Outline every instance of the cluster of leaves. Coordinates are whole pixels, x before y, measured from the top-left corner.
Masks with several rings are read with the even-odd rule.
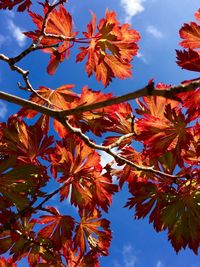
[[[177,252],[182,248],[190,247],[197,254],[200,243],[200,186],[198,165],[200,158],[200,126],[198,122],[200,105],[199,88],[191,92],[176,95],[180,101],[168,99],[158,96],[146,96],[137,100],[138,108],[134,110],[127,102],[83,112],[77,112],[64,119],[72,126],[71,132],[62,121],[54,120],[54,129],[59,135],[58,140],[49,135],[50,117],[43,114],[37,118],[37,111],[22,107],[18,114],[10,117],[7,123],[0,123],[0,250],[2,254],[10,251],[11,259],[0,258],[1,266],[16,267],[16,262],[27,256],[30,267],[41,266],[99,267],[99,255],[107,255],[112,237],[108,219],[102,218],[102,211],[107,212],[112,202],[112,196],[127,183],[131,195],[125,206],[135,209],[135,219],[148,216],[156,231],[167,230],[169,239]],[[81,47],[76,59],[78,63],[87,57],[86,70],[89,76],[93,75],[106,86],[116,77],[123,79],[131,76],[131,59],[136,55],[138,48],[136,43],[140,38],[138,33],[127,24],[119,24],[115,12],[107,10],[104,18],[96,26],[96,16],[92,13],[92,21],[88,23],[84,38],[76,38],[77,34],[72,29],[72,18],[63,5],[63,1],[58,5],[52,6],[45,0],[43,16],[28,11],[38,29],[24,34],[32,39],[35,45],[42,45],[43,50],[51,54],[47,70],[50,75],[54,73],[59,63],[69,56],[69,51],[74,43],[84,43],[88,46]],[[42,86],[30,96],[30,100],[38,105],[47,107],[57,111],[70,110],[113,98],[112,94],[106,94],[92,90],[85,86],[80,94],[73,92],[73,85],[63,85],[55,90]],[[199,71],[200,26],[193,22],[189,25],[185,24],[180,31],[180,36],[184,39],[180,44],[189,50],[177,51],[178,63],[183,68]],[[105,138],[102,149],[113,147],[118,149],[115,159],[120,168],[114,169],[111,162],[103,169],[100,156],[95,149],[95,143],[90,140],[86,143],[81,136],[90,131],[95,136],[101,136],[105,133],[115,133]],[[79,220],[67,214],[61,214],[55,207],[43,206],[56,194],[60,195],[60,202],[69,203],[77,208]],[[22,2],[26,8],[30,6],[31,1],[0,1],[0,8],[10,8]],[[53,178],[58,186],[51,194],[45,193],[46,187]],[[171,86],[159,83],[154,90],[168,90]],[[135,141],[143,143],[142,151],[136,151],[133,145]],[[33,125],[27,124],[25,117],[29,119],[36,118]],[[195,15],[200,22],[200,9]],[[131,163],[142,167],[135,169]],[[117,177],[117,182],[113,182],[112,176]]]

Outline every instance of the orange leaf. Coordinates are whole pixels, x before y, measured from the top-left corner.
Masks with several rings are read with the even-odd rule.
[[[184,69],[190,70],[191,71],[195,71],[199,72],[200,70],[200,52],[198,51],[193,50],[189,49],[190,50],[185,50],[181,51],[177,50],[177,64]]]
[[[58,49],[54,48],[50,48],[44,49],[44,53],[45,52],[51,53],[51,59],[48,66],[47,70],[49,74],[53,75],[56,69],[60,62],[64,61],[64,58],[69,57],[70,43],[74,38],[77,33],[72,32],[72,18],[63,5],[60,5],[58,10],[54,8],[50,13],[48,19],[46,28],[44,33],[52,35],[49,37],[45,37],[45,36],[41,38],[40,44],[45,45],[59,45]],[[31,16],[33,21],[39,29],[33,32],[29,32],[23,33],[28,37],[33,39],[35,42],[43,33],[41,32],[44,21],[43,17],[35,13],[29,11],[29,15]],[[52,7],[47,4],[44,4],[44,14]]]
[[[191,24],[184,24],[180,31],[180,37],[185,40],[180,42],[180,45],[185,48],[196,49],[196,48],[200,48],[200,25],[198,25],[194,22],[189,23]]]
[[[57,250],[61,249],[66,243],[68,241],[71,239],[72,233],[74,226],[74,220],[73,218],[69,216],[65,216],[61,215],[57,209],[53,207],[48,207],[47,209],[53,214],[51,215],[44,215],[39,218],[41,219],[35,220],[35,221],[40,224],[49,224],[43,228],[39,231],[38,235],[44,238],[48,238],[52,241],[54,245]]]
[[[75,235],[74,240],[75,248],[80,248],[80,252],[81,256],[86,250],[88,244],[91,248],[91,249],[100,254],[107,255],[108,253],[108,249],[110,245],[111,237],[111,232],[109,228],[110,221],[109,223],[109,221],[105,219],[101,219],[101,214],[100,212],[96,210],[92,211],[88,211],[88,213],[85,209],[81,215],[81,221],[77,226],[75,230]]]
[[[121,79],[124,79],[131,76],[131,69],[132,67],[130,63],[132,59],[137,53],[138,47],[136,44],[140,38],[139,34],[135,30],[131,29],[129,24],[120,25],[116,17],[115,12],[107,10],[104,18],[100,20],[99,24],[97,27],[98,31],[95,34],[96,28],[96,16],[92,13],[92,20],[87,26],[88,32],[85,32],[84,34],[86,38],[92,38],[88,47],[80,47],[81,52],[77,56],[76,61],[78,62],[83,60],[88,55],[88,59],[86,65],[86,71],[90,77],[94,71],[97,80],[102,82],[106,87],[109,84],[113,77],[117,77]]]

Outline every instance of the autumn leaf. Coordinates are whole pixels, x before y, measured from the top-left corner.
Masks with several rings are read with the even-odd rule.
[[[8,118],[7,126],[5,123],[0,124],[0,128],[2,129],[3,138],[2,139],[2,145],[5,144],[1,151],[6,154],[14,156],[21,162],[31,163],[36,164],[38,163],[38,156],[42,157],[43,159],[47,159],[47,155],[53,150],[49,147],[53,142],[53,137],[51,136],[49,137],[45,136],[40,126],[41,125],[36,124],[32,126],[29,126],[24,122],[15,116]]]
[[[184,25],[181,29],[179,33],[180,33],[180,37],[185,40],[180,42],[180,45],[185,48],[195,49],[200,48],[200,25],[199,25],[194,22],[189,23],[191,24],[184,24]]]
[[[108,210],[108,206],[112,203],[112,195],[119,190],[116,185],[112,184],[112,179],[110,176],[101,174],[102,170],[100,163],[100,157],[96,151],[84,145],[83,141],[76,137],[71,135],[70,137],[64,139],[62,143],[61,142],[57,143],[56,148],[54,152],[51,156],[52,166],[52,172],[55,178],[57,176],[57,172],[61,172],[62,174],[58,181],[59,182],[64,184],[61,190],[60,189],[61,200],[68,198],[70,193],[70,200],[71,204],[79,207],[79,209],[86,208],[93,209],[96,205],[102,207],[106,211]]]
[[[197,121],[194,127],[189,129],[191,135],[190,140],[188,140],[190,143],[190,145],[188,149],[187,150],[183,150],[181,155],[186,163],[189,164],[194,165],[198,165],[200,161],[200,141],[199,143],[200,137],[200,126],[198,122]]]
[[[109,223],[109,221],[105,219],[101,219],[101,214],[98,210],[88,211],[84,210],[82,214],[80,215],[81,217],[81,221],[77,226],[75,230],[75,234],[74,241],[75,248],[79,248],[80,250],[80,254],[83,255],[87,249],[88,244],[92,250],[93,250],[102,255],[107,255],[108,253],[108,249],[110,245],[111,237],[111,232],[109,228],[110,221]]]
[[[30,201],[28,197],[33,196],[37,192],[38,196],[43,194],[39,191],[40,187],[44,186],[47,181],[48,177],[44,171],[40,166],[36,166],[29,164],[25,164],[27,165],[15,166],[12,170],[10,165],[4,172],[0,173],[0,191],[5,200],[9,201],[12,205],[17,207],[17,208],[22,210],[28,205]]]
[[[40,216],[40,219],[34,220],[36,222],[40,224],[48,224],[48,225],[41,229],[38,233],[39,236],[43,238],[49,238],[52,242],[55,247],[56,250],[60,250],[65,244],[65,243],[70,241],[72,236],[72,232],[74,227],[74,220],[72,217],[64,215],[65,216],[61,215],[57,209],[53,207],[47,207],[46,209],[52,214],[50,215],[44,215]]]
[[[200,9],[198,9],[198,10],[195,14],[195,16],[196,20],[200,22]]]
[[[147,171],[138,170],[134,168],[127,164],[126,165],[122,163],[119,162],[118,165],[123,167],[118,170],[111,170],[112,175],[116,176],[119,181],[120,189],[126,181],[129,184],[131,184],[135,182],[135,181],[140,182],[147,182],[151,179],[152,179],[156,180],[156,176],[153,174],[146,172]],[[122,156],[139,166],[150,166],[151,164],[150,159],[144,154],[137,152],[134,148],[127,146],[120,150],[120,156]]]
[[[46,37],[42,31],[44,21],[44,17],[37,14],[29,11],[29,15],[31,16],[33,21],[39,29],[33,32],[28,32],[24,33],[27,37],[31,38],[35,42],[41,36],[40,44],[45,45],[58,45],[58,48],[52,48],[44,49],[44,51],[51,54],[51,59],[48,65],[47,70],[49,74],[53,75],[56,70],[59,63],[63,62],[65,58],[69,57],[70,48],[71,44],[70,42],[74,40],[74,37],[77,33],[72,32],[72,18],[63,5],[59,5],[58,9],[54,8],[49,14],[45,31],[45,34],[50,35]],[[44,6],[44,16],[48,12],[51,7],[47,2]]]
[[[113,111],[114,106],[110,106],[112,107],[105,107],[99,108],[94,110],[81,113],[78,113],[73,116],[72,115],[69,119],[69,123],[70,121],[71,125],[75,126],[79,128],[84,132],[91,130],[95,135],[100,136],[109,128],[112,122],[109,116],[109,115],[112,109]],[[88,86],[84,86],[81,93],[80,97],[74,104],[74,108],[97,103],[103,101],[113,98],[112,94],[111,93],[105,94],[100,91],[94,91],[88,88]]]
[[[133,132],[135,131],[134,127],[135,121],[135,117],[133,114],[131,106],[127,103],[119,103],[121,104],[114,105],[112,106],[112,110],[109,111],[108,116],[111,123],[110,127],[108,129],[109,131],[114,132],[119,134],[121,135],[115,136],[107,136],[103,142],[103,145],[107,146],[108,145],[112,144],[119,141],[119,138],[122,137],[127,134],[131,134],[132,133],[133,135],[126,138],[123,138],[118,145],[119,149],[120,149],[126,145],[129,145],[132,141],[134,137],[135,133]]]
[[[83,33],[85,37],[91,39],[90,43],[88,47],[81,47],[79,48],[81,52],[77,55],[76,61],[79,62],[83,60],[87,56],[88,59],[85,68],[87,73],[89,77],[94,73],[98,81],[102,81],[102,82],[106,87],[112,80],[112,78],[117,77],[123,79],[133,76],[131,71],[132,67],[130,63],[132,59],[137,53],[138,47],[136,43],[140,38],[139,34],[135,30],[131,29],[129,24],[120,25],[118,19],[117,21],[115,12],[106,10],[105,18],[102,18],[97,27],[96,22],[96,15],[92,13],[92,19],[87,26],[87,32]]]
[[[4,257],[0,257],[0,266],[3,267],[17,267],[16,263],[13,262],[12,258],[5,259]]]
[[[188,119],[186,120],[191,121],[197,119],[198,119],[200,112],[200,88],[198,88],[195,90],[190,92],[179,94],[178,97],[180,96],[183,101],[183,107],[187,109],[186,114],[188,115]]]
[[[0,0],[0,9],[7,9],[12,10],[15,6],[19,5],[17,9],[18,12],[22,12],[29,8],[32,3],[32,1],[28,0],[13,0],[15,1],[7,0]]]
[[[156,231],[168,230],[168,237],[177,253],[182,248],[186,248],[188,245],[196,254],[198,249],[200,239],[198,233],[200,229],[199,216],[200,212],[199,201],[199,181],[194,179],[195,180],[179,180],[176,185],[177,189],[166,184],[164,181],[159,184],[150,182],[146,183],[141,182],[132,184],[130,191],[133,196],[129,200],[126,205],[127,207],[131,208],[135,207],[135,218],[137,219],[146,217],[149,213],[149,222],[153,224]]]
[[[153,116],[149,114],[145,114],[143,118],[139,119],[136,123],[136,132],[137,138],[135,139],[142,141],[145,146],[146,150],[152,156],[159,156],[168,151],[175,149],[180,153],[182,149],[187,149],[189,145],[187,141],[190,137],[190,135],[187,129],[187,124],[188,122],[186,117],[181,113],[180,109],[172,109],[170,105],[165,106],[165,113],[163,114],[163,118],[161,121],[160,117]]]
[[[176,51],[177,55],[177,64],[184,69],[185,69],[193,71],[200,71],[199,65],[200,61],[200,54],[199,50],[200,46],[200,25],[194,22],[189,23],[191,24],[186,24],[185,22],[184,26],[180,29],[180,37],[184,40],[180,42],[180,45],[185,48],[187,48],[187,50],[182,50],[184,51],[178,50]],[[195,16],[198,22],[200,22],[199,19],[199,9]]]
[[[189,50],[178,51],[180,50],[175,51],[177,52],[177,64],[184,69],[190,70],[191,71],[195,71],[199,72],[200,70],[200,52],[195,50],[187,49]]]
[[[144,97],[136,99],[137,104],[139,105],[140,109],[136,108],[136,110],[137,114],[142,115],[146,114],[150,114],[157,117],[162,118],[164,118],[164,114],[166,106],[167,106],[169,103],[172,108],[176,108],[179,107],[180,103],[177,101],[162,97],[156,96],[144,96]],[[167,85],[163,83],[159,83],[155,86],[155,90],[167,90],[172,87],[170,86],[172,85]]]

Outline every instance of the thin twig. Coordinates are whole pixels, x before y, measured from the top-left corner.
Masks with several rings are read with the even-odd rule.
[[[177,179],[175,178],[180,178],[184,177],[184,175],[180,176],[168,174],[155,169],[154,170],[154,166],[144,166],[138,165],[134,163],[126,158],[120,155],[113,152],[112,149],[113,148],[112,144],[107,146],[100,145],[96,144],[89,139],[89,137],[84,134],[81,130],[81,129],[71,126],[69,122],[65,119],[60,119],[62,120],[59,120],[67,130],[71,133],[75,134],[79,137],[90,147],[98,150],[107,152],[110,155],[117,161],[120,161],[138,170],[143,171],[150,172],[156,174],[160,176],[164,176],[170,178]]]
[[[0,99],[25,107],[29,109],[35,110],[45,115],[47,115],[58,120],[70,115],[74,115],[101,108],[121,103],[126,101],[131,100],[144,96],[148,96],[148,92],[146,88],[146,87],[143,88],[138,90],[134,92],[117,97],[113,98],[103,101],[92,104],[77,107],[72,109],[59,111],[43,106],[28,100],[26,100],[17,96],[0,91]],[[200,80],[198,80],[185,85],[180,85],[169,88],[171,89],[165,90],[154,90],[152,93],[153,96],[160,96],[165,98],[174,99],[173,95],[175,95],[179,93],[189,92],[194,90],[199,87],[200,87]],[[1,60],[1,56],[0,54],[0,58]]]

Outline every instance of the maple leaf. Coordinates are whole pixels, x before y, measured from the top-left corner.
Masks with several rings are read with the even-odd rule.
[[[153,224],[156,231],[162,231],[168,229],[168,237],[177,253],[182,248],[184,248],[188,245],[196,254],[198,248],[200,239],[198,234],[200,229],[199,216],[200,212],[199,201],[199,183],[198,179],[184,180],[179,179],[176,183],[176,189],[162,180],[159,184],[150,182],[146,183],[140,182],[133,183],[129,189],[133,197],[131,197],[125,206],[130,208],[135,207],[135,218],[137,219],[145,217],[149,214],[149,222]]]
[[[24,122],[16,116],[12,116],[8,120],[7,126],[5,123],[0,124],[0,128],[2,129],[2,143],[4,143],[4,148],[1,150],[6,154],[11,155],[16,157],[19,161],[28,163],[39,164],[38,157],[42,157],[43,159],[47,159],[46,155],[47,155],[53,150],[49,147],[53,142],[53,137],[51,136],[49,137],[45,136],[41,128],[38,124],[32,125],[34,126],[29,126]]]
[[[97,210],[89,211],[83,210],[82,214],[80,214],[81,218],[81,222],[77,225],[75,231],[74,242],[75,248],[79,248],[80,250],[80,254],[83,255],[86,250],[88,245],[93,250],[100,254],[105,255],[109,254],[108,253],[108,249],[110,245],[111,237],[111,232],[109,228],[110,221],[109,223],[109,221],[105,219],[101,219],[101,213]],[[99,230],[102,229],[104,230]]]
[[[110,110],[108,115],[109,119],[111,122],[111,124],[108,130],[119,134],[123,136],[127,134],[132,133],[134,134],[134,120],[135,118],[132,112],[132,110],[131,106],[127,103],[122,103],[112,106],[112,110]],[[120,136],[109,136],[108,138],[107,136],[103,142],[103,145],[109,145],[119,140]],[[128,137],[123,139],[118,146],[119,148],[120,149],[126,145],[128,145],[132,142],[134,135],[130,137]]]
[[[111,119],[109,115],[114,106],[110,107],[100,108],[94,110],[76,114],[73,116],[69,117],[69,122],[74,126],[81,128],[82,131],[85,132],[89,130],[93,132],[95,135],[100,136],[109,128],[110,128],[110,124],[112,123]],[[96,103],[106,100],[110,99],[113,97],[111,93],[107,94],[105,94],[100,91],[94,91],[88,88],[88,86],[84,86],[81,93],[80,97],[77,101],[72,104],[74,104],[74,108]]]
[[[145,171],[137,170],[126,164],[125,166],[122,162],[121,164],[119,161],[118,165],[120,166],[123,164],[124,166],[122,169],[118,170],[111,170],[111,174],[117,176],[117,179],[119,179],[119,184],[121,188],[125,182],[129,182],[127,183],[130,184],[136,181],[140,182],[141,181],[146,182],[153,178],[156,179],[154,174],[148,173]],[[121,149],[120,154],[122,156],[134,163],[140,166],[149,166],[150,164],[150,160],[147,156],[142,153],[137,152],[134,148],[127,146],[125,148]]]
[[[198,9],[198,10],[195,14],[196,21],[197,19],[200,23],[200,9]]]
[[[73,102],[76,103],[76,100],[80,98],[80,96],[72,91],[72,88],[75,86],[71,84],[66,84],[68,85],[63,85],[54,90],[46,87],[45,86],[41,86],[39,90],[36,90],[36,91],[38,95],[32,94],[31,93],[30,100],[40,105],[43,105],[56,110],[66,110],[75,107],[75,103],[74,105]],[[41,115],[40,120],[37,124],[41,125],[43,132],[47,134],[49,130],[50,117],[49,119],[49,117],[45,115]],[[19,116],[26,117],[30,119],[31,118],[35,117],[38,113],[37,111],[31,110],[26,108],[22,108],[18,113]],[[67,132],[65,128],[62,124],[55,120],[54,121],[54,127],[57,132],[60,136],[60,137],[64,137],[67,133]]]
[[[0,9],[7,9],[11,10],[12,9],[17,5],[19,5],[17,9],[18,12],[22,12],[29,8],[32,3],[32,1],[28,0],[0,0]]]
[[[43,238],[38,237],[33,230],[33,228],[35,225],[35,220],[29,218],[29,216],[24,216],[17,221],[15,216],[15,222],[9,225],[11,230],[5,230],[1,231],[0,238],[0,252],[6,252],[10,247],[10,254],[13,254],[13,261],[17,261],[24,257],[28,257],[29,266],[40,266],[40,262],[46,262],[54,264],[56,263],[56,266],[60,267],[63,265],[59,265],[60,259],[59,255],[54,251],[50,251],[51,245],[50,240]],[[47,265],[53,267],[54,265]],[[10,219],[8,215],[8,219]],[[5,227],[5,223],[4,225],[3,227]]]
[[[86,71],[89,77],[93,74],[94,71],[97,80],[100,81],[106,86],[112,81],[112,78],[117,77],[121,79],[124,79],[132,76],[131,69],[132,67],[130,63],[132,59],[137,53],[138,47],[136,44],[140,38],[139,34],[135,30],[131,29],[129,24],[120,25],[116,17],[115,12],[106,10],[105,18],[101,19],[98,26],[96,26],[96,15],[92,13],[92,19],[87,26],[87,32],[83,33],[85,37],[91,39],[90,43],[88,47],[81,47],[79,48],[81,52],[77,55],[76,61],[79,62],[83,60],[87,55],[88,59],[86,65]],[[97,33],[95,33],[97,27]]]
[[[77,250],[74,250],[70,247],[68,246],[63,249],[63,252],[68,265],[66,266],[71,267],[100,267],[99,261],[98,260],[98,256],[94,250],[90,250],[87,254],[83,255],[82,256],[79,252],[77,255]]]
[[[194,165],[198,165],[200,161],[200,141],[199,143],[200,137],[200,126],[197,121],[195,125],[195,126],[190,129],[189,128],[191,135],[189,142],[190,140],[190,145],[188,149],[187,150],[183,150],[181,155],[186,163],[189,164]]]
[[[68,198],[70,192],[70,200],[71,204],[79,207],[79,209],[86,207],[90,209],[94,208],[96,204],[97,205],[102,207],[106,212],[112,200],[112,195],[119,190],[116,185],[112,184],[112,178],[107,175],[101,175],[102,168],[100,164],[100,157],[95,150],[85,146],[84,142],[76,137],[71,135],[70,137],[64,139],[63,142],[57,142],[56,148],[54,152],[51,156],[52,168],[52,172],[55,178],[58,172],[61,172],[62,174],[58,181],[64,183],[63,188],[60,190],[61,200]]]
[[[156,156],[161,155],[165,152],[175,149],[180,152],[183,149],[187,149],[189,145],[186,141],[191,137],[186,127],[188,122],[183,113],[182,114],[180,109],[171,108],[169,104],[165,108],[165,112],[163,116],[162,120],[158,117],[147,114],[144,115],[144,118],[139,119],[136,123],[136,128],[137,140],[142,141],[151,156]]]
[[[37,190],[37,194],[40,195],[41,193],[39,190],[40,187],[44,186],[46,182],[48,177],[45,172],[44,169],[39,166],[35,166],[30,164],[25,165],[17,166],[18,167],[9,165],[4,170],[0,170],[0,191],[4,198],[14,205],[19,209],[23,209],[29,204],[29,200],[28,196],[34,196]],[[4,163],[7,165],[7,162]],[[10,163],[9,159],[8,160]]]
[[[69,216],[65,216],[61,215],[57,209],[53,207],[47,207],[46,209],[53,215],[46,215],[40,216],[40,219],[37,219],[33,221],[36,222],[40,224],[48,224],[48,225],[41,229],[37,234],[43,238],[49,238],[52,242],[56,250],[60,250],[65,244],[67,242],[71,239],[74,226],[74,220],[73,218]]]
[[[184,69],[190,70],[191,71],[195,71],[199,72],[200,70],[200,52],[198,51],[193,50],[189,49],[190,50],[185,50],[181,51],[177,50],[177,64]]]
[[[5,259],[4,257],[0,257],[0,266],[3,267],[17,267],[16,263],[13,262],[12,258]]]
[[[196,49],[196,48],[200,48],[200,25],[199,25],[194,22],[189,23],[191,24],[184,24],[184,25],[181,29],[179,33],[180,33],[180,37],[185,40],[180,42],[180,45],[185,48]]]
[[[177,96],[180,96],[183,101],[183,107],[187,108],[186,114],[188,115],[188,120],[191,121],[197,119],[198,119],[200,112],[200,88],[197,88],[197,89],[193,91],[180,94]]]
[[[167,98],[156,96],[145,96],[140,99],[136,99],[137,104],[139,105],[140,109],[136,109],[137,114],[142,115],[146,114],[150,114],[157,117],[162,118],[164,118],[164,114],[166,106],[166,105],[171,104],[169,105],[173,108],[176,108],[181,104],[177,101],[175,101]],[[171,88],[171,85],[167,85],[162,83],[159,83],[155,86],[156,90],[162,90]]]
[[[33,32],[28,32],[24,33],[27,37],[31,38],[34,42],[41,36],[40,44],[45,45],[58,45],[58,48],[52,48],[44,49],[45,52],[51,53],[50,61],[48,65],[47,70],[49,74],[53,75],[59,63],[64,61],[64,59],[69,57],[70,47],[71,46],[70,42],[74,40],[74,37],[77,33],[72,32],[72,18],[63,5],[59,5],[59,9],[54,8],[49,14],[45,31],[46,34],[49,34],[53,37],[46,37],[42,31],[42,27],[44,22],[44,18],[36,13],[29,11],[29,15],[31,16],[33,21],[39,29]],[[51,7],[47,2],[44,6],[44,17]]]
[[[200,46],[200,25],[194,22],[189,23],[191,24],[186,24],[185,22],[184,26],[180,29],[180,37],[184,40],[180,42],[180,45],[185,48],[188,48],[188,50],[184,50],[182,51],[176,50],[177,56],[177,64],[184,69],[190,70],[193,71],[200,71],[199,65],[200,61],[200,54],[199,50]],[[199,9],[195,16],[199,23]]]

